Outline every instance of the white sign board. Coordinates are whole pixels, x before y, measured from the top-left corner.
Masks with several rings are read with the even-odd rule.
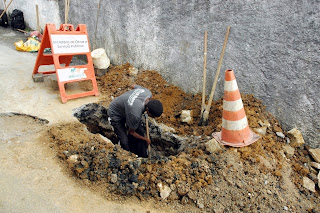
[[[57,72],[59,77],[59,81],[61,82],[73,80],[87,78],[87,77],[84,71],[88,69],[86,68],[66,68],[62,69],[57,69]]]
[[[73,53],[85,53],[89,52],[89,46],[88,42],[87,35],[56,35],[52,34],[51,37],[53,52],[54,54]]]

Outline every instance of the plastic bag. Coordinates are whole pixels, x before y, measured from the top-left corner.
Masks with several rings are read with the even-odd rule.
[[[37,52],[39,50],[40,46],[41,43],[39,41],[32,37],[29,37],[27,41],[25,42],[21,41],[23,40],[14,43],[15,46],[18,51],[35,52]]]

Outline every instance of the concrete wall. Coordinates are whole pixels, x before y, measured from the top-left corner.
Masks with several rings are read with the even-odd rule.
[[[296,127],[302,131],[307,143],[315,147],[320,147],[319,93],[320,83],[319,65],[320,41],[320,0],[314,0],[215,0],[130,0],[126,1],[118,0],[101,0],[97,32],[96,25],[98,0],[89,1],[79,0],[71,0],[69,19],[74,25],[81,23],[87,24],[92,49],[95,42],[95,31],[97,35],[96,46],[105,48],[112,64],[120,64],[128,62],[141,69],[153,69],[158,71],[170,82],[191,93],[202,92],[203,48],[204,31],[208,30],[207,94],[209,94],[217,67],[227,26],[232,26],[214,100],[220,98],[223,94],[224,71],[229,68],[234,70],[241,93],[251,93],[263,101],[269,111],[273,113],[287,130]],[[64,20],[64,0],[59,2],[61,20]],[[49,4],[58,2],[45,0]]]
[[[24,13],[24,17],[27,27],[31,29],[32,30],[36,30],[37,28],[36,3],[38,5],[39,17],[39,24],[42,30],[43,29],[44,29],[46,23],[54,23],[59,26],[61,23],[59,12],[59,9],[58,0],[13,0],[9,7],[8,8],[8,14],[11,14],[14,9],[18,9],[22,11]],[[9,4],[11,0],[6,0],[6,5],[8,5]],[[4,6],[2,2],[0,8],[4,9]]]

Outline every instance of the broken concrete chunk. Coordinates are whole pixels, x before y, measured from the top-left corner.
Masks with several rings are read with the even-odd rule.
[[[167,196],[168,198],[171,192],[172,191],[168,185],[165,185],[160,182],[160,183],[157,184],[160,194],[160,196],[163,200],[167,198]]]
[[[33,74],[32,77],[34,82],[44,82],[44,77],[43,73],[36,73],[38,74]]]
[[[192,114],[193,114],[192,110],[182,110],[180,117],[181,118],[181,122],[190,124],[192,121]]]
[[[305,143],[303,137],[301,133],[297,128],[293,128],[292,130],[288,131],[288,135],[290,139],[290,144],[291,146],[297,148],[295,147],[300,147]]]
[[[168,132],[175,133],[176,132],[174,128],[168,126],[162,123],[158,125],[160,126],[159,127],[160,131],[164,132]]]
[[[207,151],[211,153],[216,153],[222,150],[224,148],[219,144],[221,143],[218,143],[214,138],[205,143],[206,152]]]
[[[128,68],[130,69],[128,71],[130,72],[128,72],[130,76],[137,76],[138,72],[138,69],[132,66]]]
[[[267,120],[261,121],[263,120],[259,120],[258,122],[261,127],[265,127],[263,126],[270,127],[271,126],[269,122]]]
[[[294,155],[295,149],[289,145],[286,145],[283,147],[284,151],[288,157],[292,157]]]
[[[310,149],[308,150],[310,154],[317,163],[320,163],[320,149]]]
[[[266,135],[267,127],[268,126],[264,126],[260,128],[255,128],[254,131],[260,134],[265,135]]]
[[[320,170],[320,163],[312,162],[311,161],[310,165],[315,168],[319,170]]]
[[[75,154],[76,155],[72,155],[68,158],[67,162],[71,164],[73,163],[77,163],[78,162],[78,158],[79,156]]]
[[[303,177],[303,187],[304,187],[309,190],[313,192],[315,192],[315,184],[312,180],[307,177]]]
[[[281,132],[276,132],[276,135],[279,137],[284,139],[285,137],[285,135]]]
[[[114,184],[115,183],[117,182],[117,174],[111,174],[110,182]]]

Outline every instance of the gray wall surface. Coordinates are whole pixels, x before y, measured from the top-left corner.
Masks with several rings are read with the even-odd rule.
[[[71,0],[69,18],[69,22],[75,25],[80,24],[87,24],[92,49],[94,46],[96,33],[96,48],[105,48],[111,63],[116,65],[129,62],[137,68],[157,70],[169,82],[180,87],[185,91],[191,93],[202,92],[203,50],[204,31],[208,30],[207,83],[207,94],[209,94],[217,68],[227,26],[231,26],[229,38],[214,99],[218,99],[223,96],[224,73],[225,69],[234,69],[239,88],[241,93],[251,93],[263,101],[269,111],[273,113],[287,131],[295,127],[301,130],[307,143],[316,148],[320,147],[319,95],[320,81],[319,67],[320,45],[320,0],[168,0],[101,0],[97,31],[96,30],[97,11],[99,0],[88,1],[82,0]],[[64,0],[58,1],[60,9],[60,18],[64,21]]]

